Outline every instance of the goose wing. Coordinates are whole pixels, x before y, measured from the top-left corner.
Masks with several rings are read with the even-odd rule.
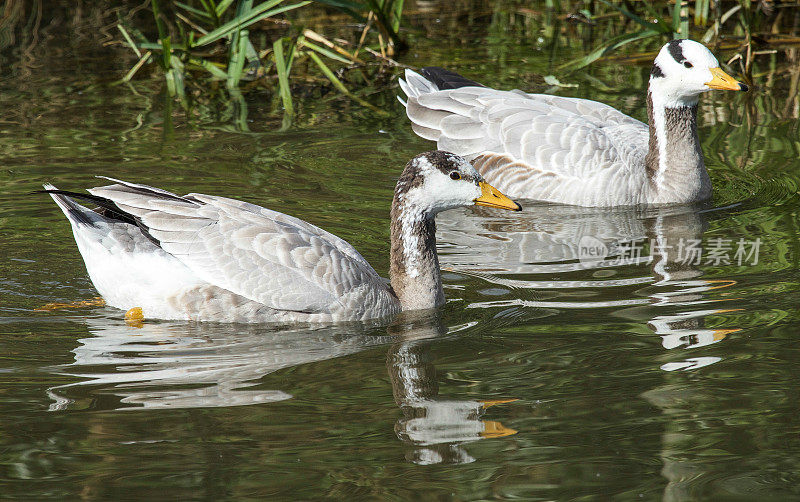
[[[459,154],[473,161],[480,172],[494,185],[519,196],[569,203],[579,195],[575,188],[580,186],[583,192],[597,192],[598,197],[603,198],[603,188],[613,183],[638,184],[645,174],[644,163],[648,133],[646,125],[605,104],[583,99],[524,93],[520,91],[501,91],[484,87],[472,86],[440,90],[433,81],[407,69],[406,78],[400,85],[407,95],[406,109],[414,130],[421,137],[436,141],[438,148]]]
[[[125,213],[132,215],[145,233],[164,250],[177,258],[204,281],[275,309],[310,313],[331,311],[347,295],[360,290],[388,295],[388,288],[378,274],[352,246],[340,238],[302,220],[252,204],[227,198],[194,193],[182,196],[147,186],[108,178],[117,184],[89,189],[91,194],[108,200]]]

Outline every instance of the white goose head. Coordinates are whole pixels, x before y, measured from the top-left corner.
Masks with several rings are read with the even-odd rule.
[[[703,44],[687,39],[672,41],[663,46],[655,60],[651,71],[650,82],[650,91],[655,99],[667,107],[695,106],[700,94],[712,89],[748,91],[748,87],[734,79],[719,68],[718,60]]]
[[[508,198],[486,182],[470,163],[460,156],[445,151],[433,151],[417,155],[407,165],[398,181],[395,191],[395,204],[410,212],[421,213],[430,218],[445,210],[474,204],[512,210],[521,210],[521,206]]]

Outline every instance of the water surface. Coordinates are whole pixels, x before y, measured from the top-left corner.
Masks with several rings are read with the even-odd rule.
[[[700,132],[715,190],[714,201],[697,206],[642,209],[584,209],[528,203],[521,214],[470,208],[441,214],[437,233],[448,303],[437,314],[408,315],[386,322],[310,328],[148,322],[129,327],[115,308],[74,304],[96,298],[64,217],[48,197],[26,195],[46,181],[72,191],[96,183],[95,173],[143,182],[181,193],[196,191],[235,197],[301,217],[350,241],[383,276],[387,274],[388,207],[394,182],[407,158],[434,146],[412,134],[392,88],[368,98],[392,114],[384,119],[343,99],[306,100],[292,128],[280,132],[281,117],[261,94],[246,97],[246,115],[185,116],[148,78],[128,87],[107,85],[126,67],[117,60],[74,53],[61,63],[0,79],[2,176],[0,218],[0,495],[20,499],[225,499],[272,498],[297,499],[756,500],[800,499],[800,387],[798,235],[798,137],[796,72],[782,59],[751,95],[715,93],[702,98]],[[417,46],[400,61],[414,66],[448,63],[486,84],[599,99],[644,119],[643,86],[649,68],[608,62],[569,77],[579,87],[549,88],[541,82],[552,58],[573,57],[574,48],[549,48],[529,36],[533,26],[508,31],[500,13],[483,20],[477,36],[428,41],[425,35],[451,33],[430,20],[416,25]]]

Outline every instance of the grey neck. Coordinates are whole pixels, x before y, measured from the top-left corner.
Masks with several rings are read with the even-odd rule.
[[[444,294],[442,287],[438,258],[436,251],[435,224],[433,215],[425,213],[412,205],[406,205],[396,191],[391,212],[391,231],[390,276],[391,284],[401,304],[402,310],[413,310],[435,308],[445,303]]]
[[[659,103],[658,99],[654,100],[652,92],[648,91],[647,101],[649,125],[649,146],[645,161],[650,186],[654,193],[651,201],[657,203],[686,203],[707,199],[711,194],[711,182],[705,167],[697,130],[697,104],[669,107]]]

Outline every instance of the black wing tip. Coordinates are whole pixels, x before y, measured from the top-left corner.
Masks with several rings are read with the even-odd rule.
[[[75,197],[81,197],[86,198],[88,197],[84,194],[62,190],[53,188],[55,189],[45,189],[33,190],[26,195],[45,194],[54,194]]]
[[[44,189],[42,190],[35,190],[30,194],[39,194],[44,193],[52,195],[57,195],[89,201],[100,206],[92,210],[104,217],[115,220],[134,225],[139,226],[146,235],[152,240],[155,240],[149,234],[147,227],[136,217],[119,208],[114,202],[106,198],[90,194],[57,189]]]
[[[437,66],[430,66],[421,68],[420,73],[424,77],[436,85],[440,90],[455,89],[465,87],[485,87],[484,85],[469,79],[453,71]]]

